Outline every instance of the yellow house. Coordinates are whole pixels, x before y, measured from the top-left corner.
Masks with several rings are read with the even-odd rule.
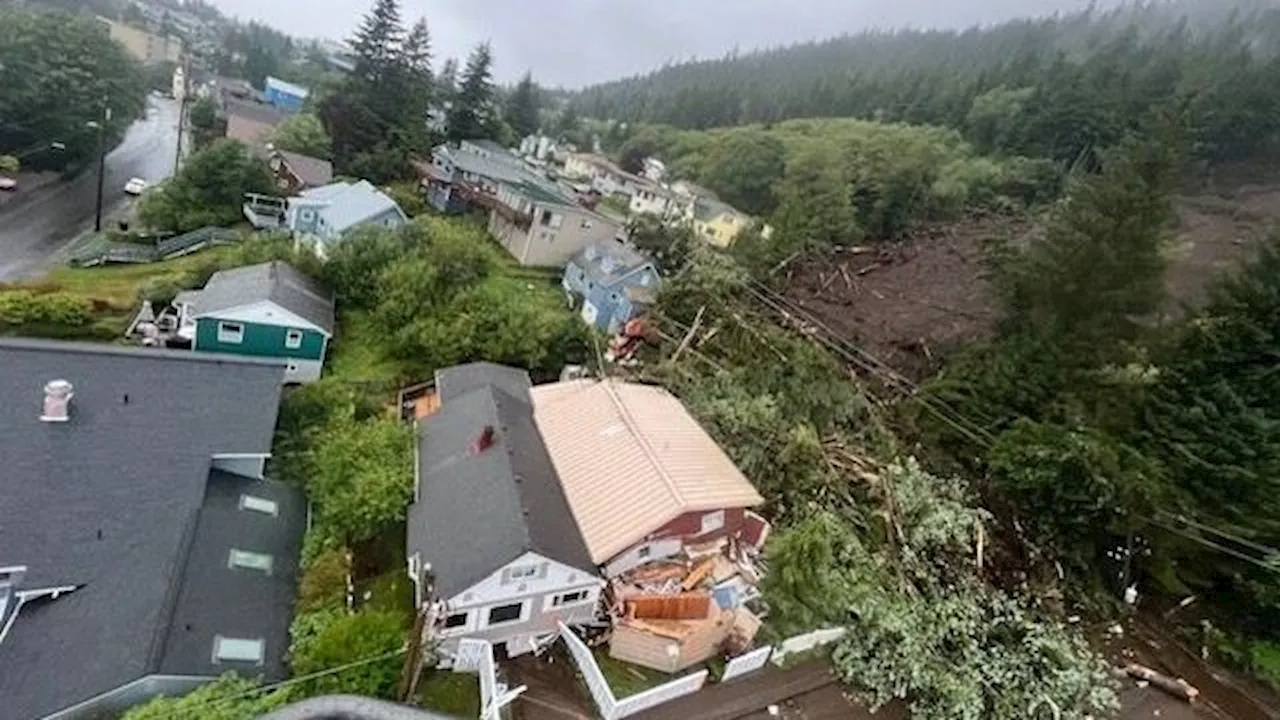
[[[698,200],[694,213],[693,224],[695,232],[707,242],[721,248],[729,248],[742,232],[754,226],[757,222],[755,218],[739,211],[725,203],[704,198]],[[767,239],[772,233],[772,228],[766,225],[762,229],[762,233]]]

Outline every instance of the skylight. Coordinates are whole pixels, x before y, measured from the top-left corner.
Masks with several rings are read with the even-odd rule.
[[[229,553],[229,567],[234,568],[258,570],[270,575],[273,565],[273,559],[271,555],[233,549]]]
[[[262,639],[229,638],[221,636],[216,636],[214,642],[213,656],[214,662],[236,662],[262,664],[264,660],[264,643]]]
[[[248,510],[274,516],[278,515],[278,503],[268,499],[251,495],[245,494],[240,496],[240,501],[239,505],[241,509]]]

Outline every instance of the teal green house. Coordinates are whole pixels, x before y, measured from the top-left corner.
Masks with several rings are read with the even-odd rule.
[[[275,261],[215,273],[201,290],[180,293],[173,302],[179,319],[177,336],[190,341],[194,351],[280,359],[285,367],[285,384],[312,382],[320,377],[327,348],[335,327],[335,304],[333,294],[316,281],[285,262]]]

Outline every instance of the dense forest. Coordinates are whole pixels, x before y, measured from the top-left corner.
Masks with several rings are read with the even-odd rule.
[[[826,41],[667,67],[650,74],[587,88],[570,100],[575,110],[584,116],[692,128],[709,128],[810,117],[850,117],[957,127],[982,149],[1075,162],[1093,150],[1113,144],[1154,104],[1175,101],[1188,107],[1200,157],[1212,160],[1234,160],[1275,148],[1278,117],[1272,89],[1280,79],[1280,12],[1273,3],[1245,0],[1214,2],[1181,1],[1085,12],[960,31],[875,31]]]

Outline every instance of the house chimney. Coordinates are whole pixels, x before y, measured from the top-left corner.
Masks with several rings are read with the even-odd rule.
[[[493,426],[489,425],[484,427],[481,433],[472,443],[468,453],[472,456],[476,456],[491,448],[495,443],[495,430]]]
[[[67,422],[70,418],[70,404],[74,395],[72,383],[61,378],[48,382],[44,388],[45,397],[43,403],[43,409],[40,420],[44,422]]]

